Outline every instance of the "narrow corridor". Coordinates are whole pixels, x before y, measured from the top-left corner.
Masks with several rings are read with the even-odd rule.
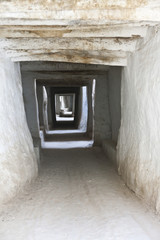
[[[103,154],[100,148],[92,148],[90,149],[51,150],[43,150],[42,158],[43,162],[41,166],[39,177],[32,185],[27,187],[24,192],[4,207],[0,215],[0,240],[89,240],[160,240],[160,224],[158,218],[149,210],[141,202],[123,183],[112,166]]]

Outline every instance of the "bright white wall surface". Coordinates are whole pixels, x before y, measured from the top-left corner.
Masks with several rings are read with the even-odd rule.
[[[82,101],[81,116],[80,121],[79,128],[82,132],[86,132],[87,131],[87,127],[88,113],[88,103],[87,105],[88,99],[87,92],[87,88],[88,87],[84,86],[82,88]]]
[[[122,94],[121,111],[122,115],[120,133],[118,147],[118,161],[119,171],[126,183],[135,193],[145,199],[150,204],[156,208],[159,213],[160,211],[160,32],[158,32],[152,36],[144,46],[128,59],[128,66],[124,68],[122,75]]]
[[[37,173],[37,161],[35,155],[31,136],[29,132],[27,124],[26,119],[22,94],[21,77],[20,72],[20,68],[18,63],[13,63],[8,60],[3,53],[0,53],[0,119],[0,204],[7,201],[13,197],[17,193],[22,189],[25,184],[29,182],[36,177]]]
[[[38,107],[38,103],[36,93],[36,80],[30,75],[24,75],[26,74],[22,72],[22,79],[23,93],[25,109],[27,119],[27,123],[30,130],[31,134],[33,138],[39,138],[39,124]]]

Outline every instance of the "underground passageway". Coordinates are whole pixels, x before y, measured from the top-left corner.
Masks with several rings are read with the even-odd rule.
[[[7,240],[17,239],[20,240],[32,240],[30,239],[40,240],[44,239],[49,240],[53,239],[60,240],[80,239],[91,240],[106,240],[110,239],[117,240],[159,240],[160,232],[160,226],[157,218],[125,185],[106,158],[100,148],[91,148],[89,149],[55,150],[43,150],[43,161],[39,175],[36,181],[21,194],[11,202],[7,204],[0,216],[0,239]]]
[[[66,240],[101,240],[160,240],[160,83],[160,0],[148,0],[141,1],[127,0],[66,0],[14,0],[0,0],[0,7],[0,185],[0,240],[39,240],[43,239]]]

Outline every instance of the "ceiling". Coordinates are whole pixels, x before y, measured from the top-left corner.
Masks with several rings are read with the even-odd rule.
[[[160,0],[81,0],[49,0],[45,1],[39,0],[0,0],[0,49],[4,50],[10,59],[15,62],[24,61],[50,61],[76,63],[99,64],[114,66],[127,66],[127,56],[136,50],[139,42],[145,38],[149,29],[154,27],[159,28],[160,18]]]

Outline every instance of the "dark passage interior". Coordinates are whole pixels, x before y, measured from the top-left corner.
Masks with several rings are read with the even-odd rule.
[[[40,157],[40,148],[62,148],[68,146],[77,147],[100,146],[105,145],[104,149],[112,147],[114,152],[117,142],[120,123],[120,111],[121,67],[112,67],[100,65],[45,62],[23,62],[21,65],[23,92],[25,107],[28,125],[31,132],[35,147],[38,151]]]

